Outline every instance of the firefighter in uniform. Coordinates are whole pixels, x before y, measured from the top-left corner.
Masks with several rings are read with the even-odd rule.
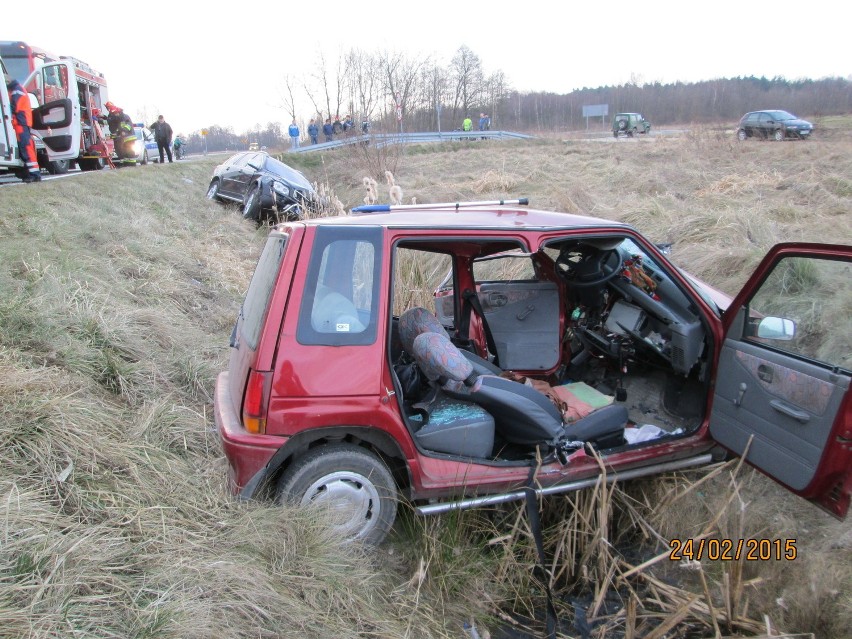
[[[137,157],[134,145],[137,138],[134,132],[133,121],[123,110],[115,105],[111,102],[107,102],[104,106],[108,109],[107,121],[114,143],[115,152],[120,163],[126,165],[135,165]]]
[[[19,154],[26,167],[21,178],[25,182],[41,181],[41,176],[31,129],[33,122],[32,110],[27,93],[19,82],[6,73],[5,78],[11,105],[12,120],[18,143]]]

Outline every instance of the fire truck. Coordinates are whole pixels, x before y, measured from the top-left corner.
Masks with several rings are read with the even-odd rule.
[[[97,170],[112,164],[113,142],[103,131],[99,118],[107,101],[107,85],[105,77],[80,60],[67,56],[56,57],[43,50],[18,42],[0,42],[0,53],[7,70],[19,80],[29,94],[33,109],[33,129],[40,166],[52,173],[63,173],[76,164],[82,170]],[[14,130],[9,138],[11,113],[4,85],[2,90],[4,131],[0,136],[0,170],[19,172],[23,165],[18,155]],[[28,75],[22,79],[21,75],[28,71]]]

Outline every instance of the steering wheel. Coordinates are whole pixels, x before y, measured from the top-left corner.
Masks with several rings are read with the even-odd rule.
[[[624,260],[622,253],[617,248],[606,250],[580,250],[562,251],[556,261],[557,270],[564,279],[576,287],[588,287],[597,286],[606,282],[615,277],[621,272]]]

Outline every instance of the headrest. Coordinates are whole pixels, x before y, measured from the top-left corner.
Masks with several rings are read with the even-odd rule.
[[[398,324],[400,340],[404,350],[410,354],[414,355],[413,347],[415,338],[424,333],[435,333],[443,335],[449,339],[447,332],[434,315],[428,310],[422,307],[415,307],[406,311],[400,316]]]
[[[415,338],[412,353],[424,374],[432,381],[436,380],[442,385],[450,380],[461,382],[473,381],[474,368],[462,353],[449,339],[445,334],[427,332],[419,335]]]

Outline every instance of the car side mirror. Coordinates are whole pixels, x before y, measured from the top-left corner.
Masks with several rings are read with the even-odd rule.
[[[795,337],[796,331],[796,325],[794,321],[790,319],[770,316],[762,318],[757,327],[757,337],[767,339],[787,341],[791,340]]]

